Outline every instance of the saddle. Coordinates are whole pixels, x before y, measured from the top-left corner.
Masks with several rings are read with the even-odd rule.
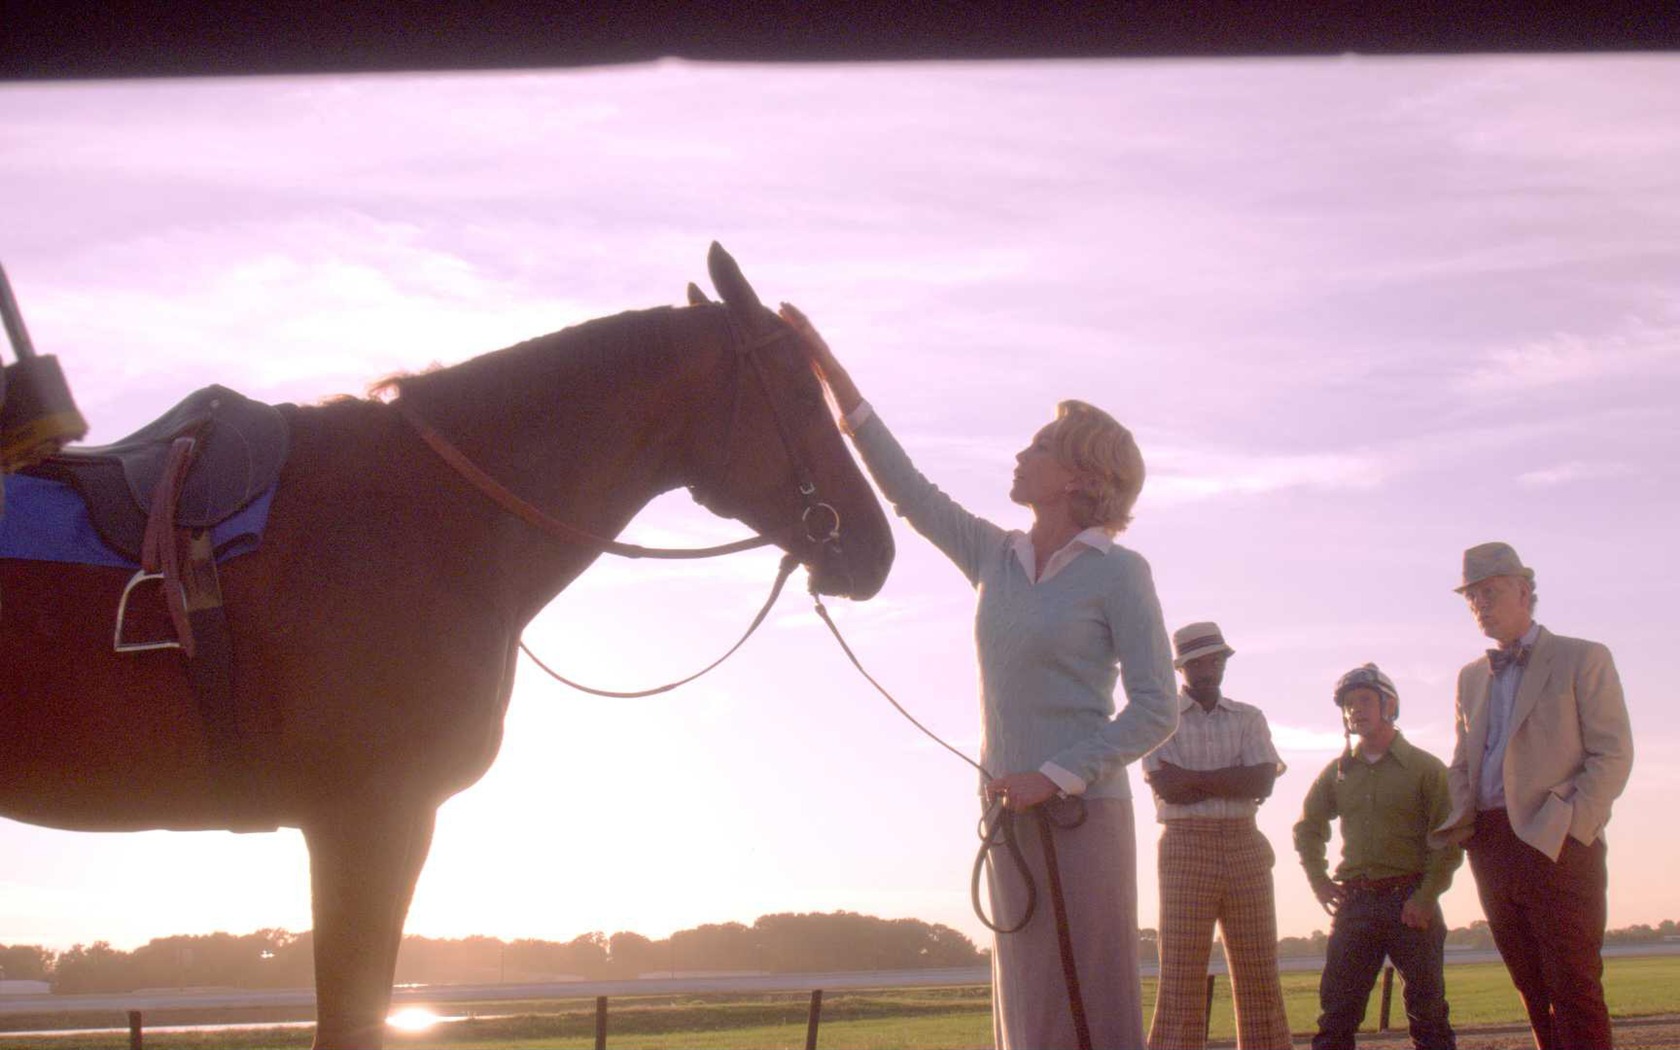
[[[193,393],[151,423],[109,445],[61,450],[21,472],[72,485],[83,498],[96,531],[110,547],[136,561],[141,561],[148,523],[159,487],[169,483],[170,448],[178,437],[193,437],[193,448],[173,504],[174,526],[185,529],[207,529],[230,517],[275,483],[288,451],[289,429],[277,407],[258,402],[220,385],[211,385]]]

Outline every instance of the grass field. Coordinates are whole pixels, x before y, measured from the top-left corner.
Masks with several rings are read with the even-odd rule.
[[[609,1002],[608,1046],[650,1048],[767,1048],[804,1046],[808,996],[786,995],[624,998]],[[974,988],[832,993],[825,998],[818,1046],[828,1048],[908,1048],[942,1050],[991,1046],[989,988]],[[485,1016],[441,1025],[421,1034],[393,1033],[387,1045],[404,1050],[472,1048],[588,1048],[593,1046],[594,1000],[558,1000],[535,1003],[488,1002],[450,1005],[448,1013]],[[1680,1013],[1680,956],[1618,957],[1606,961],[1606,989],[1612,1014],[1618,1018]],[[1463,1027],[1521,1022],[1521,1006],[1500,963],[1449,965],[1446,976],[1454,1024]],[[144,1045],[151,1050],[309,1046],[309,1028],[263,1028],[246,1030],[188,1033],[146,1032]],[[1317,1011],[1317,973],[1283,973],[1284,995],[1293,1031],[1311,1033]],[[0,1050],[127,1047],[126,1033],[106,1036],[0,1037]],[[1228,982],[1217,980],[1210,1037],[1229,1040],[1235,1035]],[[1402,983],[1396,978],[1390,1025],[1403,1030]],[[1380,983],[1367,1016],[1366,1030],[1376,1027]],[[1144,984],[1145,1016],[1152,1010],[1155,982]],[[148,1023],[169,1024],[169,1018],[159,1017]]]

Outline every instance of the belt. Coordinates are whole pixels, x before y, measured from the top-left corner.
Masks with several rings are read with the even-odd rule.
[[[1349,894],[1380,894],[1403,889],[1412,890],[1421,885],[1424,877],[1420,874],[1409,874],[1379,879],[1366,879],[1356,878],[1341,880],[1338,884]]]
[[[1167,828],[1185,832],[1216,833],[1225,834],[1256,829],[1256,820],[1252,817],[1224,818],[1198,817],[1168,818],[1162,822]]]

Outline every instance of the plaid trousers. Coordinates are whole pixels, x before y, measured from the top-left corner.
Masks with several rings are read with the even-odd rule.
[[[1161,837],[1158,856],[1160,895],[1160,985],[1148,1041],[1149,1050],[1200,1050],[1205,1044],[1206,977],[1214,925],[1220,926],[1234,996],[1239,1047],[1243,1050],[1273,1050],[1293,1047],[1278,974],[1275,902],[1272,873],[1275,858],[1272,847],[1251,819],[1190,819],[1167,821]]]

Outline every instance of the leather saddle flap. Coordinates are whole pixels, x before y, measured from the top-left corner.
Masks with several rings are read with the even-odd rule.
[[[156,420],[119,441],[102,446],[67,449],[27,469],[27,473],[70,484],[82,495],[97,532],[114,548],[138,557],[154,491],[162,480],[171,441],[182,434],[197,437],[197,446],[176,507],[176,526],[205,529],[228,518],[274,484],[288,452],[289,429],[280,409],[214,384],[193,393]]]

